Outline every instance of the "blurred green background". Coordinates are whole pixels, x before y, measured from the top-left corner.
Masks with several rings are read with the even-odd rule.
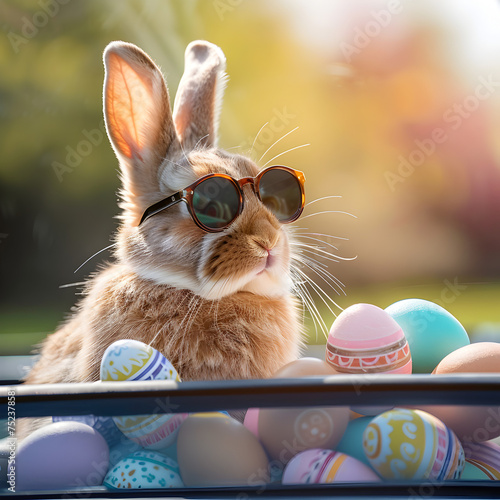
[[[183,50],[192,39],[207,39],[219,45],[226,54],[229,80],[221,116],[220,147],[250,155],[261,165],[291,148],[278,161],[306,172],[308,200],[337,195],[308,206],[297,227],[345,239],[319,237],[337,246],[336,255],[356,260],[323,263],[346,286],[340,296],[316,275],[317,284],[343,308],[360,301],[383,306],[407,297],[425,298],[443,305],[461,321],[475,338],[500,340],[500,29],[500,5],[494,0],[424,0],[416,1],[330,0],[0,0],[0,354],[25,354],[62,320],[79,297],[79,286],[64,286],[83,281],[111,256],[105,251],[74,273],[89,256],[110,244],[110,237],[117,225],[117,162],[102,128],[102,51],[109,41],[120,39],[138,44],[163,68],[172,99],[183,70]],[[334,319],[317,294],[313,296],[327,327]],[[308,322],[310,342],[319,343],[325,338]]]

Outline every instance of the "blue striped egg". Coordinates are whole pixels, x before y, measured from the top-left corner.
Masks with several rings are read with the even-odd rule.
[[[101,381],[173,380],[180,382],[180,377],[172,364],[158,351],[150,346],[136,340],[124,339],[111,344],[104,353],[101,364]],[[171,446],[176,440],[180,426],[187,417],[187,413],[166,413],[162,414],[119,416],[112,417],[116,426],[130,439],[145,448],[158,450]],[[165,410],[168,405],[168,401],[160,408]]]

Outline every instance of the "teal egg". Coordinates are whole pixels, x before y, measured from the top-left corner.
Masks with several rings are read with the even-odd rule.
[[[406,299],[397,302],[384,309],[401,327],[409,344],[413,363],[412,373],[431,373],[441,360],[450,353],[471,343],[466,331],[459,321],[451,314],[438,304],[422,299]]]
[[[373,419],[372,415],[367,417],[360,417],[350,421],[345,431],[341,440],[335,448],[335,451],[341,452],[357,459],[367,465],[371,465],[364,452],[363,445],[363,432]]]
[[[474,464],[469,462],[466,459],[464,470],[460,478],[462,480],[490,480],[491,478],[484,472]]]
[[[178,463],[170,458],[158,452],[147,450],[140,450],[124,458],[108,471],[103,481],[103,485],[111,489],[144,489],[167,488],[178,488],[184,486],[180,476]]]

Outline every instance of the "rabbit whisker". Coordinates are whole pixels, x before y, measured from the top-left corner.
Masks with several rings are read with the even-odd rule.
[[[348,238],[321,233],[311,232],[300,232],[303,231],[308,231],[308,229],[299,227],[293,227],[289,229],[291,229],[295,237],[296,236],[303,237],[307,237],[307,235],[318,236],[322,236],[326,238],[338,239],[346,241],[350,241],[349,240]],[[328,243],[327,242],[323,240],[318,240],[324,243]]]
[[[83,266],[96,256],[105,251],[117,245],[117,243],[114,243],[100,250],[94,254],[82,263],[74,272],[74,274],[78,272]]]
[[[325,250],[315,245],[310,245],[306,243],[296,241],[291,243],[293,245],[305,249],[313,251],[319,256],[324,256],[325,260],[330,260],[334,262],[343,261],[349,261],[356,260],[357,256],[353,257],[341,257]]]
[[[290,244],[294,246],[301,249],[301,252],[309,253],[316,256],[324,258],[326,260],[337,263],[339,262],[339,259],[334,258],[332,257],[328,257],[324,255],[321,255],[320,251],[320,247],[315,246],[311,246],[294,242]]]
[[[312,320],[315,331],[315,338],[318,339],[318,332],[317,319],[314,314],[310,309],[314,304],[312,306],[307,295],[307,290],[304,285],[304,281],[300,281],[300,279],[293,269],[291,271],[292,277],[294,281],[294,285],[293,290],[296,296],[299,297],[302,308],[302,317],[305,318],[309,314]]]
[[[282,136],[277,140],[266,150],[258,161],[259,164],[262,160],[271,149],[282,140],[292,133],[292,132],[296,131],[299,127],[298,126],[296,127],[287,133]]]
[[[149,344],[153,345],[160,334],[162,334],[165,329],[167,328],[168,324],[167,322],[166,324],[161,327],[155,335]],[[181,309],[188,297],[187,293],[181,300],[178,305],[176,309],[173,311],[172,316],[176,316],[174,315]]]
[[[307,240],[310,240],[318,242],[325,245],[338,251],[338,247],[326,241],[314,237],[304,233],[304,234],[299,235],[295,235],[295,240],[299,243],[304,243],[300,241],[299,242],[298,238],[303,238]],[[320,248],[324,249],[324,247],[322,246],[318,246],[318,248]]]
[[[179,145],[182,153],[184,157],[188,163],[188,164],[190,163],[187,155],[181,142],[179,140]]]
[[[75,282],[77,283],[73,283],[61,285],[58,287],[61,289],[77,286],[87,285],[87,282]]]
[[[357,216],[354,215],[350,213],[343,211],[339,211],[325,210],[327,211],[314,212],[316,213],[309,214],[301,217],[301,220],[304,220],[313,216],[324,214],[333,213],[338,213],[350,216],[357,219]]]
[[[303,302],[304,305],[311,315],[315,329],[316,341],[318,338],[318,326],[325,337],[328,330],[315,302],[306,286],[310,281],[307,276],[303,273],[294,265],[294,275],[302,279],[305,277],[307,281],[297,281],[297,286],[294,290]]]
[[[322,201],[326,199],[341,198],[343,197],[339,195],[329,195],[331,196],[326,196],[319,198],[313,200],[305,204],[305,208],[317,202]]]
[[[193,294],[189,302],[187,309],[187,313],[182,320],[180,324],[181,329],[183,328],[187,333],[194,320],[194,316],[197,306],[201,299],[199,296]],[[184,324],[186,325],[184,329]]]
[[[195,145],[194,144],[193,150],[196,150],[197,146],[205,139],[209,136],[208,132],[207,134],[200,138]],[[202,149],[201,147],[200,149]]]
[[[297,272],[304,276],[305,279],[307,279],[314,290],[318,295],[318,296],[333,315],[336,317],[337,315],[331,308],[327,300],[331,302],[332,305],[336,307],[342,311],[343,310],[322,288],[311,279],[307,275],[305,272],[298,268],[296,268]],[[303,264],[310,268],[304,261]]]
[[[305,265],[329,286],[339,295],[342,293],[346,296],[346,293],[344,289],[345,285],[328,271],[319,265],[316,260],[308,257],[302,257],[304,265]]]
[[[263,168],[264,168],[271,162],[277,158],[289,152],[308,146],[310,146],[310,144],[302,144],[304,145],[297,146],[281,153],[275,156],[265,163],[262,167]]]
[[[252,153],[256,142],[259,136],[262,131],[269,123],[270,122],[266,122],[259,130],[256,135],[252,144],[249,154],[250,157]]]

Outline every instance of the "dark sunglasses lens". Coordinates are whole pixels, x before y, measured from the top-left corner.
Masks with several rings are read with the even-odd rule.
[[[262,201],[273,213],[280,222],[287,222],[293,220],[302,207],[302,194],[299,180],[291,173],[286,170],[280,169],[272,169],[263,174],[259,184],[259,193]]]
[[[239,212],[240,197],[236,187],[229,179],[221,177],[211,177],[198,184],[194,190],[193,195],[193,207],[195,215],[201,223],[208,228],[215,229],[220,229],[225,227],[232,222]]]

